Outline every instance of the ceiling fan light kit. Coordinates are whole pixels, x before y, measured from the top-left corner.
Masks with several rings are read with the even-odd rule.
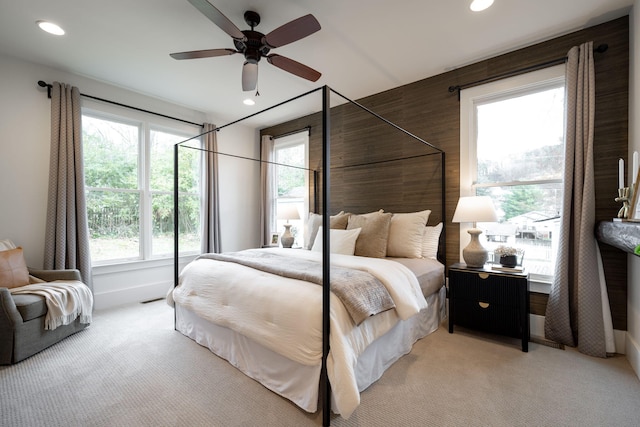
[[[276,54],[269,54],[270,50],[297,41],[322,29],[319,23],[310,13],[287,23],[266,34],[253,30],[260,22],[260,15],[254,11],[246,11],[243,18],[251,30],[241,30],[207,0],[187,0],[211,21],[232,37],[235,49],[211,49],[173,53],[169,55],[177,60],[204,58],[224,56],[240,53],[246,58],[242,68],[242,85],[243,91],[251,91],[256,88],[258,77],[258,63],[263,56],[271,64],[281,69],[304,79],[315,82],[320,78],[321,73],[305,65],[286,57]]]

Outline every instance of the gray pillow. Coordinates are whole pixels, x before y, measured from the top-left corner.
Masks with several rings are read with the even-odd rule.
[[[392,215],[391,213],[374,212],[369,214],[359,215],[351,215],[348,220],[347,230],[358,228],[362,229],[356,243],[355,251],[354,255],[379,258],[384,258],[386,255],[389,231]]]

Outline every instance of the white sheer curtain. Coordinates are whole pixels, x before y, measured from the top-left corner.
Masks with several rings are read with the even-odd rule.
[[[275,142],[271,136],[267,135],[261,137],[261,231],[262,239],[261,243],[263,246],[269,244],[271,240],[271,233],[276,230],[276,205],[275,201],[277,194],[275,174],[275,165],[273,164],[275,160]]]
[[[577,346],[579,351],[589,355],[603,357],[615,351],[610,310],[599,249],[594,234],[595,210],[594,160],[593,155],[595,103],[595,72],[593,60],[593,43],[589,42],[569,50],[567,65],[566,90],[566,127],[565,150],[564,195],[561,217],[560,235],[555,274],[546,310],[545,323],[545,334],[548,339],[571,346]]]
[[[65,269],[70,268],[80,270],[84,284],[92,289],[91,261],[89,245],[89,235],[84,180],[80,92],[78,88],[57,82],[53,82],[51,92],[51,139],[48,202],[46,224],[44,263],[44,269]]]
[[[221,236],[218,179],[218,154],[216,125],[205,123],[204,128],[205,133],[203,144],[204,148],[203,159],[203,184],[202,189],[203,193],[202,238],[201,244],[203,253],[213,252],[217,253],[221,252]]]

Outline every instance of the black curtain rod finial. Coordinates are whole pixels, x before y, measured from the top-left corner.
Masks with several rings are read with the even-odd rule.
[[[608,49],[608,44],[599,44],[594,50],[595,52],[602,53],[606,52]]]
[[[47,89],[48,98],[51,98],[51,93],[52,85],[45,82],[41,80],[40,80],[37,82],[40,87],[46,87]]]

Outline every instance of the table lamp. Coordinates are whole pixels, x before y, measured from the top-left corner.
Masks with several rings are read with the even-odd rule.
[[[473,228],[467,230],[471,237],[470,243],[463,250],[463,258],[468,267],[483,267],[487,260],[488,256],[487,250],[483,247],[479,240],[479,236],[483,231],[475,227],[477,222],[497,222],[498,218],[491,198],[487,196],[470,196],[468,197],[460,197],[453,217],[452,222],[456,223],[469,222],[473,223]]]
[[[300,219],[300,217],[297,206],[293,204],[285,204],[280,206],[279,205],[277,219],[284,220],[288,222],[284,224],[285,230],[280,239],[283,248],[291,248],[294,242],[295,238],[292,234],[290,230],[291,224],[289,224],[289,220],[296,220]]]

